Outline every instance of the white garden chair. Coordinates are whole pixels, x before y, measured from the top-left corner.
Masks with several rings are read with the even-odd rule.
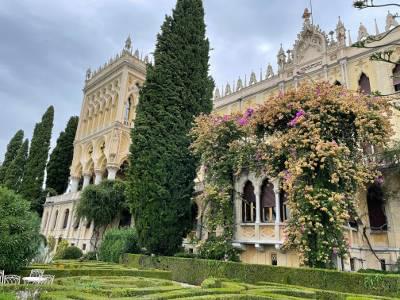
[[[29,277],[39,277],[43,276],[44,272],[44,270],[36,269],[32,269],[30,273]]]
[[[20,284],[21,277],[16,275],[5,275],[3,278],[3,284],[5,285],[9,284],[13,284],[15,285]]]
[[[3,282],[4,274],[4,270],[0,270],[0,286]]]

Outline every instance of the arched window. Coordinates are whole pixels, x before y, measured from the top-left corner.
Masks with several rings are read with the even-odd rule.
[[[58,209],[55,213],[55,215],[52,228],[54,230],[56,226],[57,222],[58,214]]]
[[[75,221],[73,226],[74,230],[77,230],[79,227],[80,223],[80,219],[79,218],[75,216]]]
[[[290,210],[288,206],[288,200],[286,192],[283,190],[281,190],[280,193],[280,202],[281,210],[280,212],[281,222],[288,220],[290,216]]]
[[[394,90],[396,91],[400,91],[400,64],[397,64],[395,68],[393,70],[393,82]]]
[[[276,218],[275,202],[275,198],[274,187],[272,183],[267,180],[269,179],[265,179],[263,182],[261,189],[261,222],[274,222]]]
[[[64,214],[64,218],[63,227],[61,228],[65,229],[67,228],[69,216],[69,209],[66,209]]]
[[[367,202],[370,225],[371,230],[387,230],[387,221],[384,208],[384,200],[382,187],[379,184],[375,183],[368,188],[367,195]]]
[[[366,94],[370,94],[371,93],[371,89],[369,77],[366,74],[362,73],[359,80],[359,89],[360,89],[362,93]]]
[[[256,218],[256,198],[254,192],[254,188],[253,184],[249,181],[247,181],[245,185],[243,190],[242,201],[242,221],[245,223],[254,223]]]

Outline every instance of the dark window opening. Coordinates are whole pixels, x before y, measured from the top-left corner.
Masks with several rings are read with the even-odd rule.
[[[82,246],[82,250],[86,250],[86,244],[83,244]]]
[[[75,230],[79,228],[80,223],[80,219],[78,218],[75,219],[74,228]]]
[[[281,222],[287,221],[289,219],[290,215],[290,210],[288,205],[288,201],[287,194],[283,191],[285,190],[281,190],[280,193],[280,214]]]
[[[334,83],[334,85],[339,86],[343,85],[339,82],[341,81],[336,80]]]
[[[375,183],[368,188],[367,195],[367,202],[368,210],[370,225],[371,230],[387,230],[387,221],[384,208],[384,196],[382,188],[379,184]]]
[[[65,212],[63,227],[63,229],[66,229],[68,224],[69,214],[69,210],[68,208]]]
[[[53,228],[52,229],[54,230],[56,226],[57,222],[58,214],[58,209],[55,214],[55,217],[53,223]]]
[[[254,223],[256,218],[256,198],[254,192],[254,188],[253,184],[249,181],[247,181],[243,190],[242,201],[242,221],[245,223]]]
[[[273,266],[277,266],[278,264],[277,258],[277,254],[276,253],[272,253],[274,254],[271,254],[271,263]]]
[[[274,222],[276,218],[275,201],[275,197],[274,188],[273,184],[266,179],[263,182],[261,189],[261,222],[267,223],[268,222]]]
[[[86,222],[86,227],[88,230],[91,226],[91,222],[87,221]]]
[[[400,64],[397,64],[395,68],[393,70],[393,84],[395,92],[400,91]]]
[[[199,211],[197,203],[193,202],[192,204],[191,211],[191,217],[192,223],[191,221],[192,226],[192,230],[197,230],[198,224],[198,211]]]
[[[362,93],[367,94],[371,94],[371,89],[369,77],[366,74],[362,73],[359,80],[359,87]]]
[[[354,258],[350,258],[350,267],[351,271],[355,271],[355,259]]]
[[[124,209],[121,213],[119,225],[119,228],[124,227],[129,227],[131,226],[131,222],[132,216],[129,210],[128,209]]]

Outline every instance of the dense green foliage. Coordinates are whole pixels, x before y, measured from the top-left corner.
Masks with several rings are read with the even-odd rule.
[[[77,259],[82,257],[83,255],[82,250],[79,248],[75,246],[69,246],[64,250],[63,255],[61,258],[62,259]]]
[[[64,193],[68,186],[68,181],[70,173],[70,166],[72,162],[73,156],[73,144],[78,124],[79,118],[76,116],[70,118],[64,131],[61,132],[57,140],[56,145],[51,154],[49,161],[47,165],[47,170],[46,187],[54,189],[58,194]]]
[[[13,272],[17,271],[28,264],[35,256],[39,248],[40,240],[39,229],[40,223],[36,213],[30,211],[30,203],[14,192],[3,187],[0,187],[0,270],[4,270],[7,272]]]
[[[8,168],[5,175],[4,180],[4,185],[8,188],[18,193],[21,191],[21,185],[23,178],[27,157],[28,155],[29,141],[30,140],[26,139],[19,149],[16,156],[11,163]]]
[[[204,280],[210,277],[221,278],[226,278],[252,284],[264,282],[294,285],[337,292],[362,294],[377,295],[396,297],[400,296],[400,275],[384,275],[343,272],[321,269],[280,267],[267,265],[258,265],[198,259],[191,259],[171,257],[152,257],[143,255],[127,254],[123,256],[122,261],[129,266],[139,268],[154,268],[171,271],[173,280],[198,285]],[[331,298],[334,299],[346,299],[344,298]],[[380,297],[373,297],[374,300]]]
[[[125,253],[140,253],[140,249],[138,245],[137,234],[133,227],[128,229],[111,229],[107,230],[105,234],[99,249],[99,259],[103,261],[114,262],[119,262],[120,256]]]
[[[17,155],[17,153],[22,144],[23,138],[24,138],[24,134],[23,130],[18,130],[12,138],[8,144],[3,163],[0,166],[0,184],[3,184],[8,168]]]
[[[35,125],[28,157],[26,164],[24,177],[22,182],[21,191],[22,195],[28,200],[31,201],[31,208],[41,214],[43,210],[43,190],[42,188],[44,179],[44,175],[49,152],[51,135],[53,126],[54,112],[53,106],[50,106],[44,114],[41,121]]]
[[[57,259],[62,259],[65,251],[68,247],[69,246],[68,241],[65,240],[61,240],[57,245],[56,252],[54,258]]]
[[[177,252],[181,245],[183,237],[191,227],[191,199],[194,189],[194,181],[198,160],[188,151],[192,140],[188,135],[195,116],[201,113],[209,113],[212,108],[211,96],[214,83],[208,74],[209,66],[209,43],[205,36],[204,11],[201,0],[178,0],[172,16],[167,16],[158,36],[154,55],[155,61],[154,65],[148,65],[146,81],[141,91],[137,114],[132,135],[129,187],[129,199],[134,217],[140,245],[152,253],[171,254]]]
[[[101,232],[105,229],[106,226],[112,223],[115,219],[119,217],[122,211],[127,207],[125,195],[125,183],[118,180],[111,181],[105,180],[98,185],[90,185],[85,188],[81,194],[81,198],[76,208],[76,213],[78,218],[87,220],[87,222],[94,222],[94,229],[95,247],[97,247],[97,241],[99,240]]]
[[[198,255],[200,258],[209,259],[220,260],[239,261],[239,257],[238,252],[231,244],[226,243],[224,235],[217,237],[212,237],[208,239],[200,246]]]

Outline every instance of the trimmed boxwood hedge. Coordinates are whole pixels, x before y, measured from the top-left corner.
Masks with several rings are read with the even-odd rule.
[[[267,282],[286,284],[347,293],[375,295],[390,296],[400,297],[400,275],[390,275],[370,274],[342,272],[330,270],[303,268],[293,268],[239,263],[197,259],[169,257],[152,257],[143,255],[129,254],[124,254],[121,258],[121,262],[129,266],[139,268],[154,268],[162,270],[172,271],[172,280],[191,284],[200,285],[202,281],[209,277],[226,278],[238,280],[248,283]],[[329,295],[324,295],[328,299]]]

